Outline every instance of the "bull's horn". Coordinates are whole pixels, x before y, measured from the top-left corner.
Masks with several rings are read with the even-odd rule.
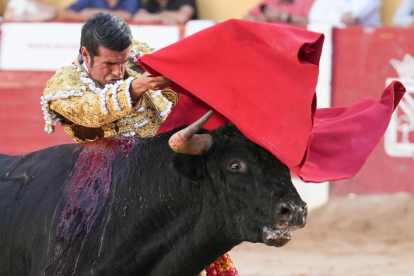
[[[179,153],[195,155],[200,155],[211,147],[212,143],[212,137],[208,134],[196,134],[203,126],[212,115],[213,113],[211,110],[205,114],[205,115],[189,126],[179,131],[172,136],[169,140],[169,146],[175,151]]]

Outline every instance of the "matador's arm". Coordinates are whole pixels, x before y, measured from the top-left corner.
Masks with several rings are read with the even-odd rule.
[[[119,81],[115,84],[106,85],[102,88],[97,87],[99,84],[93,80],[77,66],[74,64],[70,66],[64,67],[53,76],[48,82],[42,99],[42,103],[45,111],[46,128],[56,124],[60,115],[74,123],[82,126],[95,128],[100,127],[110,122],[117,120],[134,111],[129,91],[130,83],[135,78],[131,77],[126,80]]]

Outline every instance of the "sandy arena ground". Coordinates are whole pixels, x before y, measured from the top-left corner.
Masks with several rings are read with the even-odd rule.
[[[402,193],[398,194],[331,198],[328,204],[311,212],[308,217],[308,222],[305,228],[293,232],[293,238],[288,244],[281,248],[274,248],[259,244],[245,243],[234,248],[230,254],[239,272],[239,276],[338,276],[371,275],[410,276],[414,274],[414,196]]]

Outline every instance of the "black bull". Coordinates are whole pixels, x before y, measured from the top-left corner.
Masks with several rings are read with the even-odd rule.
[[[201,156],[175,153],[167,145],[172,132],[165,133],[149,139],[110,139],[86,145],[63,145],[16,157],[0,155],[0,276],[55,275],[196,275],[223,254],[244,241],[264,243],[273,246],[281,246],[290,240],[290,232],[305,225],[306,205],[300,198],[291,181],[288,168],[267,151],[251,142],[231,124],[210,132],[213,146]]]

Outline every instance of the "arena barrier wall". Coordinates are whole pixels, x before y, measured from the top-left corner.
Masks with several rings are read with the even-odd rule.
[[[76,57],[79,47],[79,37],[81,24],[73,23],[51,22],[53,23],[1,23],[0,31],[0,153],[18,155],[63,143],[72,143],[71,139],[58,127],[55,134],[49,135],[43,131],[44,125],[43,116],[40,106],[40,98],[46,82],[62,65],[70,64]],[[321,62],[321,69],[317,89],[318,107],[343,106],[347,106],[361,98],[368,96],[378,99],[386,84],[392,79],[398,79],[408,84],[409,91],[414,91],[414,73],[414,63],[411,56],[405,56],[411,53],[414,41],[413,30],[393,28],[359,28],[339,29],[318,25],[309,25],[307,29],[324,33],[326,37]],[[409,173],[414,170],[414,108],[412,93],[408,93],[396,114],[386,135],[386,143],[382,140],[359,174],[351,180],[335,181],[331,186],[331,192],[338,194],[358,193],[359,194],[404,191],[414,193],[414,175]],[[186,26],[142,25],[130,25],[135,38],[146,42],[157,50],[216,23],[212,20],[189,21]],[[318,206],[328,201],[329,189],[328,183],[318,184],[317,188],[312,184],[305,184],[295,177],[293,180],[299,191],[312,208]],[[396,70],[401,70],[400,76]]]

